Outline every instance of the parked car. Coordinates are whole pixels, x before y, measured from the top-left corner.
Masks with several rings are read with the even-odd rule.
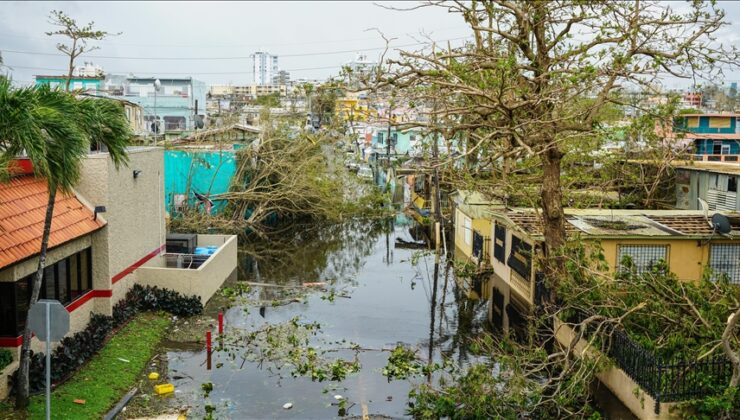
[[[357,176],[362,179],[371,180],[373,179],[373,172],[371,168],[367,166],[360,166],[357,173]]]

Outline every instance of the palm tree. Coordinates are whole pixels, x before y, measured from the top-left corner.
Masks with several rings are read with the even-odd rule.
[[[128,162],[126,150],[131,134],[123,109],[119,104],[111,100],[90,98],[78,99],[68,92],[43,86],[14,89],[8,79],[0,76],[0,163],[6,162],[24,151],[33,164],[35,175],[48,179],[48,200],[44,223],[37,271],[33,279],[30,306],[37,302],[42,282],[56,195],[59,190],[67,194],[79,180],[81,162],[93,143],[106,146],[111,158],[117,167]],[[23,409],[28,405],[31,332],[27,325],[24,330],[17,387],[16,406]]]

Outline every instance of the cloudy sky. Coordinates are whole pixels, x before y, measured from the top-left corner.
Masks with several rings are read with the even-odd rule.
[[[457,43],[468,34],[462,19],[439,8],[432,8],[403,12],[387,10],[372,2],[348,2],[16,2],[4,3],[0,11],[0,50],[14,80],[19,83],[31,83],[34,74],[61,74],[65,72],[66,60],[55,51],[55,38],[46,36],[44,32],[52,29],[47,17],[52,9],[61,9],[81,23],[94,20],[97,28],[122,34],[97,43],[101,48],[81,60],[100,64],[108,73],[133,73],[139,76],[192,76],[211,84],[244,84],[252,81],[250,54],[261,49],[279,56],[279,67],[290,72],[292,78],[324,78],[337,73],[341,65],[353,59],[357,51],[376,58],[385,45],[377,30],[395,39],[391,45],[413,48],[427,37],[437,41]],[[740,40],[740,3],[721,2],[734,26],[727,33],[729,38]],[[381,3],[406,8],[410,3]],[[731,78],[740,78],[732,73]]]

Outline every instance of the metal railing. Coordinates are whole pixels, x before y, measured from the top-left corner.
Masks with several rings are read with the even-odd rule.
[[[720,162],[738,162],[738,158],[740,155],[734,154],[695,154],[693,161]]]
[[[601,335],[607,344],[606,353],[615,363],[622,370],[656,401],[655,412],[659,415],[661,402],[677,402],[697,398],[701,398],[721,393],[729,384],[733,369],[731,362],[723,354],[701,360],[678,359],[667,361],[662,358],[635,341],[622,329],[616,328],[609,333],[605,332]],[[588,317],[584,312],[575,316],[576,322],[580,322]],[[592,335],[593,331],[587,329],[584,335]]]

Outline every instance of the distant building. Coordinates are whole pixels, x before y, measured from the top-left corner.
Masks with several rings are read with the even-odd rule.
[[[345,67],[353,73],[366,73],[372,70],[378,66],[377,62],[369,59],[367,54],[361,53],[357,53],[355,59],[347,63]]]
[[[102,67],[91,62],[86,62],[81,66],[76,66],[73,71],[69,90],[80,91],[93,94],[101,90],[105,79],[105,73]],[[68,75],[34,75],[36,85],[48,85],[53,88],[64,88],[68,79]]]
[[[258,51],[251,55],[253,62],[252,70],[253,72],[253,84],[260,85],[268,85],[273,83],[273,78],[278,76],[278,56],[269,54],[268,52]]]
[[[712,211],[740,211],[740,197],[738,193],[738,182],[740,178],[740,165],[706,162],[691,162],[691,164],[676,165],[676,208],[690,210],[702,210],[699,198],[707,203],[708,209]]]
[[[693,146],[694,160],[699,160],[715,162],[730,162],[737,163],[740,152],[740,126],[738,122],[739,114],[728,113],[724,114],[687,114],[679,116],[674,119],[672,136],[677,137],[683,136],[684,140]]]
[[[159,125],[159,134],[189,131],[199,128],[203,128],[203,122],[206,116],[206,84],[190,77],[180,78],[137,77],[130,75],[125,77],[110,78],[106,84],[106,88],[111,96],[119,97],[140,105],[144,110],[144,117],[151,132]],[[155,82],[158,78],[161,87],[155,91]],[[159,123],[154,125],[155,120]]]
[[[273,79],[272,84],[275,85],[281,85],[286,86],[290,84],[290,74],[288,71],[284,70],[280,70],[277,74]]]

